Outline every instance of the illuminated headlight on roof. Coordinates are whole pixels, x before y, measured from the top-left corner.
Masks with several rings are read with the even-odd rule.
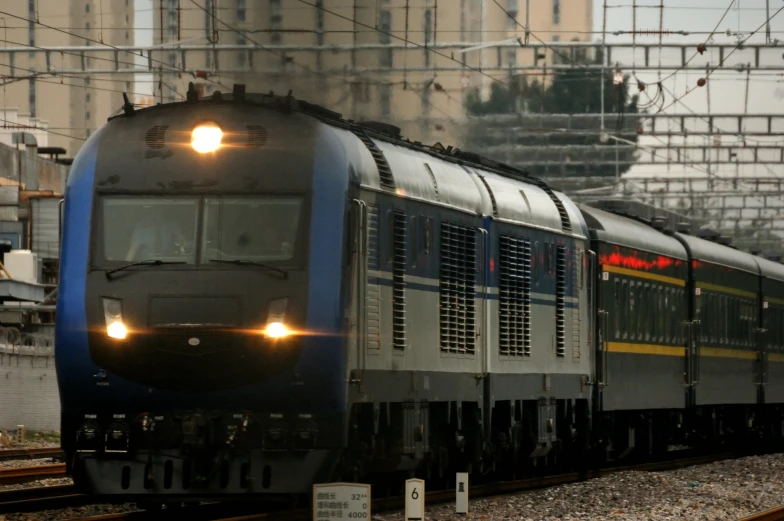
[[[221,145],[221,141],[223,136],[223,132],[217,124],[213,122],[205,122],[195,127],[192,132],[191,145],[198,153],[207,153],[216,151]]]

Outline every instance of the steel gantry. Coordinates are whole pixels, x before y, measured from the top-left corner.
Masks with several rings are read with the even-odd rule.
[[[154,71],[194,73],[204,71],[217,74],[246,73],[272,74],[284,71],[307,74],[307,68],[290,67],[291,62],[323,52],[334,54],[346,53],[348,57],[362,51],[392,51],[393,56],[399,52],[437,52],[427,66],[405,66],[402,60],[393,60],[389,66],[352,66],[348,72],[343,66],[313,69],[328,74],[350,74],[429,71],[435,72],[480,70],[486,73],[539,71],[546,70],[550,73],[575,68],[598,71],[611,66],[640,71],[681,70],[705,71],[706,66],[721,71],[737,71],[784,72],[783,48],[769,44],[711,44],[706,48],[711,52],[700,60],[691,60],[698,43],[674,43],[660,44],[638,43],[607,43],[604,64],[592,58],[601,55],[602,44],[598,42],[530,42],[526,44],[519,38],[493,45],[497,59],[484,62],[479,68],[462,65],[459,52],[482,44],[474,42],[433,42],[425,48],[415,43],[388,43],[304,45],[252,44],[200,44],[164,43],[153,48],[136,46],[24,46],[0,48],[3,63],[9,67],[11,77],[15,75],[15,56],[25,52],[28,56],[43,55],[40,72],[58,74],[148,74]],[[513,67],[505,60],[504,49],[523,49],[522,59]],[[246,55],[242,66],[236,64],[237,60],[227,59],[238,53]],[[206,54],[210,55],[210,68],[195,64],[203,62]],[[90,58],[99,59],[100,67],[90,67]],[[162,65],[162,60],[169,64],[172,54],[176,54],[176,64]],[[270,53],[269,63],[256,58]],[[136,63],[139,57],[146,59],[146,63]],[[293,60],[282,60],[280,55],[286,55]],[[64,55],[69,57],[69,64],[65,66]],[[222,62],[232,64],[221,67]]]

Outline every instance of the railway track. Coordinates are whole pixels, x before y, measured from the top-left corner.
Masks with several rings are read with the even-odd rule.
[[[748,517],[744,518],[740,521],[784,521],[784,505],[770,510],[758,513]]]
[[[61,448],[57,447],[51,447],[47,448],[33,448],[11,449],[0,449],[0,461],[3,461],[17,459],[36,459],[50,457],[57,459],[62,459],[64,455]]]
[[[57,464],[0,469],[0,485],[8,485],[27,482],[36,480],[66,476],[66,467],[62,462]]]
[[[48,509],[60,509],[91,503],[91,497],[78,493],[74,485],[68,485],[57,485],[0,491],[0,515],[10,513],[36,511]]]
[[[77,521],[147,521],[169,519],[176,517],[197,521],[250,521],[254,520],[277,521],[306,521],[312,518],[310,508],[267,511],[263,505],[231,504],[208,504],[206,505],[163,510],[157,512],[145,511],[111,514],[82,518]],[[655,472],[711,463],[742,456],[725,452],[724,454],[688,457],[671,460],[568,473],[544,477],[472,486],[468,492],[471,499],[515,493],[579,482],[629,470]],[[394,510],[402,510],[404,506],[404,497],[374,498],[372,502],[372,512],[377,513]],[[455,497],[454,489],[430,491],[426,493],[426,504],[430,505],[454,501]],[[784,517],[753,519],[757,521],[784,520]]]

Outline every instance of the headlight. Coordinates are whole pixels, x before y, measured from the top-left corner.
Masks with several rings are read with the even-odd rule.
[[[270,338],[282,338],[292,334],[285,324],[286,308],[287,308],[288,298],[272,299],[269,304],[267,323],[263,333]]]
[[[283,323],[279,322],[273,322],[269,323],[265,329],[265,333],[267,337],[274,338],[283,338],[291,334],[291,332]]]
[[[103,306],[107,335],[111,338],[123,340],[127,335],[127,329],[122,320],[122,306],[121,301],[116,299],[104,298],[103,301]]]
[[[213,122],[205,122],[195,127],[192,133],[191,145],[198,153],[206,153],[213,152],[220,147],[223,133],[219,126]]]

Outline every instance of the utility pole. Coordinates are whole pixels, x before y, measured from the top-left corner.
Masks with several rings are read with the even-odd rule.
[[[601,66],[600,95],[600,101],[601,105],[600,110],[601,114],[600,125],[600,130],[603,136],[605,129],[605,121],[604,117],[605,107],[605,72],[606,50],[606,36],[607,14],[607,0],[604,0],[603,13],[602,45],[602,62]],[[600,140],[604,139],[602,136]]]

